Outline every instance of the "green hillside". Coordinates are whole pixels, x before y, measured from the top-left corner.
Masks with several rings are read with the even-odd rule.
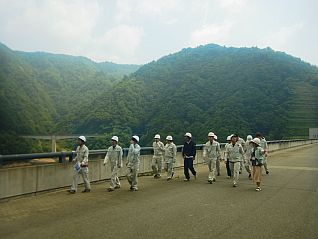
[[[73,132],[76,125],[74,125],[84,113],[82,109],[89,104],[97,97],[104,94],[116,83],[121,80],[124,75],[129,74],[137,70],[140,67],[136,65],[119,65],[107,62],[101,63],[96,63],[84,57],[77,57],[45,53],[29,53],[13,51],[8,48],[4,45],[0,43],[0,112],[1,120],[0,133],[4,142],[0,143],[0,153],[12,153],[12,143],[8,139],[12,140],[12,135],[28,135],[37,134],[41,135],[62,134],[69,134]],[[41,147],[35,147],[34,151],[41,150]],[[14,141],[22,142],[16,136]],[[25,151],[22,146],[21,151]]]
[[[141,134],[143,143],[149,146],[154,134],[158,132],[164,135],[170,134],[174,135],[177,143],[182,143],[184,132],[188,131],[192,132],[198,142],[204,142],[208,131],[212,130],[220,136],[220,141],[224,142],[226,136],[235,131],[244,137],[248,134],[253,134],[257,131],[263,132],[268,139],[274,139],[306,137],[308,133],[308,127],[316,127],[318,122],[317,109],[317,101],[314,97],[314,92],[317,92],[318,68],[311,65],[289,55],[269,49],[247,48],[227,48],[212,44],[192,49],[185,49],[178,53],[169,55],[142,67],[129,78],[119,83],[113,90],[113,97],[121,95],[114,106],[116,110],[114,115],[105,115],[96,123],[94,113],[89,116],[83,126],[79,125],[80,130],[87,128],[93,131],[99,131],[101,127],[111,122],[116,125],[130,126],[133,132]],[[103,109],[103,101],[99,101],[98,108]],[[98,111],[98,115],[103,115],[107,110],[102,112]],[[306,93],[306,99],[302,94]]]
[[[186,131],[192,132],[197,142],[204,143],[208,131],[214,131],[219,137],[219,142],[224,142],[227,135],[236,132],[244,137],[257,131],[263,132],[267,139],[299,138],[308,136],[308,127],[318,127],[318,101],[315,96],[318,89],[318,68],[285,53],[273,51],[269,48],[264,49],[254,48],[229,48],[211,44],[195,48],[188,48],[174,54],[169,55],[141,67],[130,65],[117,65],[113,63],[95,63],[86,58],[44,53],[32,53],[14,52],[0,44],[1,121],[3,122],[0,129],[3,135],[11,134],[103,134],[107,138],[114,134],[120,135],[122,146],[127,146],[131,134],[141,135],[141,145],[150,146],[154,133],[159,133],[164,136],[169,134],[173,135],[177,144],[182,143],[183,135]],[[90,148],[105,147],[106,139],[90,140]],[[1,152],[13,152],[12,146],[1,142],[0,147]],[[41,150],[40,146],[33,146],[33,150]],[[23,142],[24,146],[30,142]]]

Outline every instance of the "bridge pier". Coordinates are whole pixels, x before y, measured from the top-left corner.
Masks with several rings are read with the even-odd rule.
[[[52,148],[52,152],[56,152],[56,137],[54,134],[51,138]]]

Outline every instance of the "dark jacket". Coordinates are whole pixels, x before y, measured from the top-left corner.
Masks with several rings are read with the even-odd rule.
[[[195,157],[196,155],[196,145],[192,140],[188,142],[185,142],[183,147],[182,152],[183,157],[188,156],[188,157],[191,156]]]

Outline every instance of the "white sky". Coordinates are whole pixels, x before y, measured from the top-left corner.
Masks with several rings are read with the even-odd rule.
[[[188,47],[195,47],[202,44],[213,43],[229,46],[242,47],[249,47],[256,46],[262,48],[269,46],[275,50],[283,51],[300,58],[314,65],[318,65],[318,0],[0,0],[0,41],[15,50],[30,51],[42,51],[86,56],[96,61],[112,61],[118,63],[130,63],[143,64]]]

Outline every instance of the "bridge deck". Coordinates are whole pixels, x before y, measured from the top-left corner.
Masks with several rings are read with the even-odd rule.
[[[183,182],[182,170],[175,171],[177,178],[167,183],[164,179],[154,180],[151,176],[139,178],[140,192],[129,192],[126,180],[122,180],[122,189],[111,193],[105,192],[106,184],[102,183],[92,185],[92,192],[88,194],[80,194],[70,195],[63,191],[48,193],[30,197],[26,197],[0,202],[0,228],[1,238],[84,238],[224,238],[317,238],[318,232],[318,162],[317,158],[318,144],[309,146],[304,146],[275,153],[269,158],[270,174],[263,176],[262,191],[258,193],[254,191],[255,187],[244,172],[241,178],[239,187],[233,188],[229,179],[226,179],[224,165],[222,174],[213,185],[206,183],[207,169],[205,165],[198,166],[198,179],[187,182]]]

